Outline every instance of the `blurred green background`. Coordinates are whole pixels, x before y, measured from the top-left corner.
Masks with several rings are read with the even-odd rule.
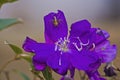
[[[112,44],[117,44],[118,48],[118,52],[117,57],[115,61],[115,63],[119,68],[120,66],[119,62],[120,60],[120,53],[119,55],[120,48],[119,50],[120,44],[120,1],[118,0],[18,0],[17,2],[4,4],[1,8],[0,11],[0,18],[20,18],[22,19],[22,23],[13,25],[13,26],[1,31],[0,32],[0,68],[4,63],[13,58],[14,54],[14,53],[10,48],[10,47],[4,44],[5,39],[6,40],[13,44],[15,44],[21,47],[26,36],[30,36],[32,38],[38,40],[36,41],[44,42],[44,34],[43,36],[44,30],[44,24],[43,17],[52,11],[62,10],[64,13],[66,17],[69,27],[73,22],[84,19],[88,19],[91,23],[93,27],[99,27],[109,32],[111,36],[110,39]],[[6,70],[10,71],[13,69],[17,69],[25,73],[30,76],[31,80],[32,80],[33,76],[31,72],[29,70],[29,65],[26,61],[22,60],[23,61],[16,61],[12,63],[7,66]],[[11,72],[10,77],[11,75],[11,80],[22,80],[22,78],[18,75],[14,73]],[[59,77],[56,73],[55,76],[56,80],[58,80]],[[74,77],[76,77],[76,80],[80,79],[79,78],[78,74]],[[3,75],[1,80],[5,80],[5,78]],[[100,70],[101,72],[103,71],[101,70]]]

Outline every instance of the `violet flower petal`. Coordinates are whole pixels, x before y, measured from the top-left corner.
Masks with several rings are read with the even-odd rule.
[[[67,24],[64,14],[62,11],[58,10],[58,13],[52,13],[54,12],[50,13],[44,17],[45,27],[45,33],[44,31],[45,35],[45,38],[46,42],[51,43],[52,40],[53,44],[55,42],[60,38],[66,37],[68,33],[68,29],[67,26],[68,28]]]
[[[73,53],[69,55],[71,55],[71,59],[70,57],[72,65],[78,69],[81,70],[89,70],[90,68],[90,64],[95,63],[97,60],[98,62],[98,59],[96,55],[96,53],[87,51],[85,50],[84,52],[84,50],[80,52],[76,51],[72,51]]]
[[[117,50],[117,49],[116,45],[110,45],[110,42],[107,40],[105,41],[99,45],[97,46],[96,46],[95,50],[100,58],[101,58],[103,63],[106,62],[104,63],[109,62],[110,62],[114,60],[116,56]]]
[[[76,22],[71,25],[70,37],[78,37],[85,34],[89,32],[91,25],[87,20],[82,20],[77,22]]]
[[[103,30],[102,31],[106,39],[110,37],[110,35],[107,31]]]
[[[24,40],[23,46],[22,46],[25,51],[29,52],[33,52],[34,46],[35,46],[37,42],[34,40],[28,37],[26,37],[25,42]]]
[[[39,58],[39,55],[37,55],[33,56],[32,60],[33,58],[32,62],[34,66],[35,70],[36,70],[40,71],[45,69],[47,65],[46,65],[45,61],[42,60],[40,56]]]
[[[97,45],[98,45],[105,41],[105,39],[106,41],[108,37],[109,39],[109,33],[105,31],[98,28],[95,29],[97,30],[92,33],[94,35],[91,36],[93,40],[93,42]]]
[[[70,62],[68,53],[62,53],[62,54],[58,51],[56,51],[53,55],[49,56],[48,60],[47,61],[47,65],[51,67],[54,71],[62,75],[66,75],[67,73],[68,67],[69,69]]]
[[[33,58],[33,65],[35,66],[36,70],[43,70],[44,69],[46,65],[46,60],[49,58],[47,57],[54,53],[54,51],[55,45],[53,44],[39,43],[33,40],[28,37],[27,37],[23,45],[23,49],[28,52],[31,52],[35,54]]]
[[[23,46],[23,49],[28,52],[32,52],[36,54],[45,55],[49,54],[54,52],[55,44],[41,43],[39,43],[32,39],[28,37],[26,37],[26,41],[25,39]]]

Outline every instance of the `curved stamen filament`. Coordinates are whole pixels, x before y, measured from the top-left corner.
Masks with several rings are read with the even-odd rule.
[[[82,47],[85,46],[89,45],[90,41],[89,43],[89,39],[87,43],[83,43],[80,39],[79,37],[72,37],[78,40],[79,42],[79,44],[78,44],[75,42],[72,43],[76,48],[79,52],[80,51],[84,48]],[[77,46],[80,45],[80,47]]]
[[[80,51],[83,49],[82,45],[80,45],[80,49],[75,42],[74,44],[73,42],[73,44],[79,52]]]
[[[81,38],[77,37],[78,41],[79,39],[80,45],[87,46],[89,43],[89,39],[87,43],[83,43],[80,39]]]
[[[96,48],[95,43],[92,44],[94,50],[95,46]]]
[[[95,43],[92,43],[92,48],[90,49],[91,51],[95,49],[96,45],[95,47]]]

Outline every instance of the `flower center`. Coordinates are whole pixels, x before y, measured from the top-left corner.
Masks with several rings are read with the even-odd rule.
[[[66,52],[70,49],[68,49],[68,45],[70,41],[65,37],[63,39],[61,38],[54,44],[56,44],[55,49],[55,51],[59,50],[58,51]]]

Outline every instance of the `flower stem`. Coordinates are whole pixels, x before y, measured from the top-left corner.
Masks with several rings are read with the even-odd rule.
[[[10,60],[3,65],[0,69],[0,76],[2,72],[8,65],[8,64],[16,60],[14,59],[12,59]]]

